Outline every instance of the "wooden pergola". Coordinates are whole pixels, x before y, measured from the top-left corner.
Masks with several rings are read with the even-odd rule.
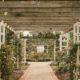
[[[80,17],[80,1],[66,1],[68,0],[64,1],[66,0],[62,1],[54,1],[56,0],[51,1],[47,0],[48,1],[42,1],[38,0],[40,1],[34,0],[36,1],[31,0],[29,1],[8,1],[0,2],[0,20],[4,20],[6,22],[16,30],[24,30],[37,31],[41,32],[42,31],[47,31],[51,29],[54,31],[65,31],[73,27],[73,24],[78,21],[79,21]],[[6,11],[7,13],[5,16]]]

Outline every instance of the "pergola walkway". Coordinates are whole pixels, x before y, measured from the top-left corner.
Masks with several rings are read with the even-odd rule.
[[[56,76],[52,70],[49,65],[51,63],[49,62],[30,62],[30,68],[29,66],[28,70],[26,70],[24,74],[21,78],[20,80],[59,80]]]

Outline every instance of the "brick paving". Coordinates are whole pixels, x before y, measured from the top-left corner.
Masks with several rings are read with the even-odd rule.
[[[28,70],[25,71],[24,74],[20,79],[21,80],[59,80],[55,74],[52,70],[50,66],[49,67],[50,62],[30,62],[30,66],[29,66]]]

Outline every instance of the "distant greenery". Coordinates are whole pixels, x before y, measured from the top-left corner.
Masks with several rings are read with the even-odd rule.
[[[27,46],[27,48],[28,58],[26,59],[30,60],[35,61],[33,60],[38,61],[43,61],[46,60],[44,61],[49,60],[53,60],[54,48],[54,39],[56,42],[57,47],[59,47],[59,35],[61,34],[57,33],[55,34],[51,32],[46,32],[44,33],[40,32],[36,35],[34,35],[30,37],[28,35],[27,40],[28,38],[27,43],[28,48]],[[37,53],[37,45],[44,45],[45,48],[44,53],[39,53],[41,54]]]
[[[61,33],[55,33],[55,34],[52,32],[43,32],[45,33],[40,32],[36,34],[35,34],[32,36],[27,36],[27,38],[34,38],[32,39],[36,38],[37,40],[37,38],[48,39],[58,39],[60,34]]]
[[[51,61],[53,58],[53,56],[50,56],[53,54],[49,53],[51,54],[47,53],[32,53],[27,55],[27,60],[30,61]]]

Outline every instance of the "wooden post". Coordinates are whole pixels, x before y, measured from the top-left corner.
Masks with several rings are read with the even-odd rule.
[[[54,39],[54,62],[56,62],[56,44],[55,46],[56,42],[55,44],[56,41]]]
[[[80,65],[79,60],[79,55],[80,57],[79,53],[80,51],[79,52],[79,47],[78,45],[77,54],[76,65],[76,71],[77,75],[76,76],[76,80],[78,80],[78,76],[79,70],[79,63]]]

